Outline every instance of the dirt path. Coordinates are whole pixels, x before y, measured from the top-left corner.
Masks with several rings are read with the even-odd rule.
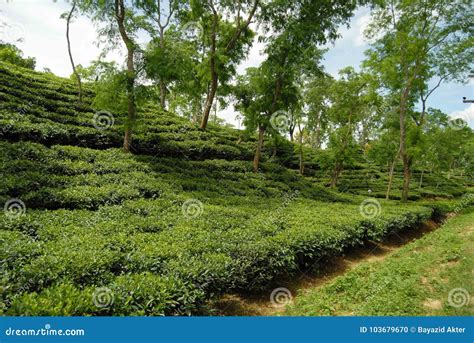
[[[293,298],[305,293],[307,290],[317,288],[331,281],[337,277],[349,271],[362,263],[379,260],[383,260],[395,251],[406,244],[419,238],[428,233],[437,229],[441,225],[430,219],[422,225],[419,229],[411,230],[407,230],[401,233],[392,234],[379,243],[367,242],[364,246],[352,249],[343,256],[330,257],[330,259],[319,261],[317,270],[300,270],[299,274],[289,279],[278,280],[268,291],[256,294],[228,294],[223,296],[211,306],[216,310],[216,315],[235,316],[271,316],[282,314],[285,310],[285,306],[274,304],[271,300],[271,294],[274,289],[279,288],[284,288],[288,290]],[[288,298],[288,293],[282,292],[282,296]]]

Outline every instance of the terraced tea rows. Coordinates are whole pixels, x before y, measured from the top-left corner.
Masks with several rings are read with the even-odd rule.
[[[199,130],[185,119],[148,105],[140,110],[133,146],[135,154],[125,154],[120,150],[123,115],[114,114],[114,125],[98,131],[92,104],[93,92],[87,85],[84,103],[78,105],[73,82],[0,63],[0,139],[1,174],[0,199],[8,209],[0,214],[0,254],[2,277],[2,312],[11,315],[158,315],[207,313],[208,300],[227,291],[262,289],[279,277],[310,266],[324,256],[332,256],[366,240],[379,240],[391,232],[413,229],[423,221],[448,209],[428,202],[422,205],[370,200],[368,210],[362,206],[368,196],[356,196],[335,192],[323,186],[324,180],[300,177],[296,171],[271,161],[267,154],[260,173],[253,173],[251,162],[256,139],[236,130],[214,127],[206,131]],[[353,185],[360,185],[364,171],[354,172]],[[294,146],[289,143],[282,148],[291,156]],[[446,182],[452,189],[450,194],[459,194],[459,189]]]

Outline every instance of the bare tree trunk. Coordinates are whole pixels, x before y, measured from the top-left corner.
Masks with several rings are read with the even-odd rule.
[[[338,180],[340,173],[342,169],[342,164],[341,162],[337,162],[335,165],[333,172],[333,174],[331,180],[331,188],[335,188],[337,185]]]
[[[315,145],[317,149],[320,149],[321,147],[321,131],[320,124],[318,123],[315,134]]]
[[[82,85],[81,78],[76,69],[76,68],[72,53],[70,39],[70,22],[72,18],[72,16],[76,8],[76,1],[73,1],[71,10],[70,11],[67,17],[66,34],[68,50],[68,52],[74,75],[75,75],[77,81],[79,93],[78,95],[79,99],[79,102],[82,102]]]
[[[304,171],[303,152],[303,133],[304,129],[301,128],[301,124],[302,123],[298,122],[299,134],[300,132],[299,139],[299,172],[302,177],[304,175]]]
[[[130,152],[130,149],[132,141],[132,130],[136,117],[135,88],[135,79],[134,56],[135,46],[133,42],[126,32],[125,23],[125,11],[124,0],[115,0],[115,14],[120,34],[127,48],[127,78],[126,83],[128,107],[128,116],[125,131],[123,149],[126,152]]]
[[[160,105],[163,110],[166,110],[166,84],[163,82],[165,81],[160,80]]]
[[[386,193],[386,197],[385,197],[388,201],[390,194],[391,188],[393,180],[394,170],[395,165],[397,160],[397,158],[395,158],[392,162],[390,168],[389,175],[389,179]]]
[[[278,142],[276,137],[274,137],[273,144],[273,146],[272,159],[276,158],[278,150]]]
[[[211,55],[210,59],[211,79],[211,86],[206,99],[206,103],[204,109],[202,121],[200,126],[201,130],[206,128],[213,102],[217,91],[218,83],[218,76],[216,68],[216,54],[217,44],[216,40],[219,18],[217,11],[215,8],[213,0],[209,0],[209,4],[213,13],[213,21],[211,39],[211,49],[210,51]],[[224,50],[224,54],[230,54],[235,47],[238,40],[241,36],[244,30],[248,28],[259,4],[259,0],[255,0],[246,20],[242,21],[240,15],[240,1],[238,1],[238,13],[236,21],[237,23],[237,27],[235,32],[227,43]]]
[[[400,146],[399,149],[397,153],[391,163],[390,168],[389,175],[389,179],[386,194],[386,199],[388,200],[390,195],[392,183],[393,183],[393,178],[395,166],[400,154]]]
[[[407,153],[406,142],[406,127],[405,125],[406,109],[409,92],[409,87],[407,86],[404,91],[401,97],[400,108],[399,112],[400,126],[400,154],[403,164],[403,180],[402,201],[405,202],[408,200],[408,196],[410,179],[410,171],[409,158]]]
[[[295,126],[297,126],[293,123],[290,123],[289,128],[289,133],[290,141],[293,142],[294,142],[294,134]],[[294,121],[294,118],[292,118],[292,121]]]
[[[257,172],[261,156],[261,150],[263,146],[263,142],[264,138],[265,128],[264,126],[260,124],[259,127],[259,140],[257,146],[256,152],[254,157],[253,168],[254,166],[254,171]],[[272,104],[270,111],[271,114],[275,112],[276,110],[278,99],[280,95],[281,89],[281,81],[278,77],[275,83],[275,92],[273,97]]]
[[[424,169],[423,169],[420,176],[419,188],[421,189],[422,188],[423,178],[424,173]]]
[[[253,168],[254,172],[258,172],[259,164],[261,156],[261,153],[263,145],[265,129],[263,125],[260,125],[259,128],[259,133],[257,146],[255,156],[254,155]]]
[[[218,76],[216,68],[216,53],[217,45],[216,41],[218,22],[219,18],[216,10],[213,5],[211,6],[213,13],[213,21],[211,39],[211,49],[210,53],[211,55],[210,59],[211,79],[211,83],[210,88],[208,92],[205,104],[204,111],[200,127],[201,129],[205,129],[207,126],[215,95],[217,91],[218,83]]]

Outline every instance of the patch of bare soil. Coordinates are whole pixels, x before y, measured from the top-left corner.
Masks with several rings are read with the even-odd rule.
[[[287,288],[293,298],[311,289],[319,287],[331,281],[337,277],[351,270],[362,263],[383,260],[403,246],[437,229],[441,225],[433,220],[428,220],[417,229],[407,230],[389,235],[383,241],[378,243],[369,241],[362,246],[353,248],[345,252],[345,255],[332,257],[318,262],[316,268],[312,267],[307,270],[300,269],[299,273],[290,278],[280,279],[266,291],[257,293],[226,294],[211,305],[215,310],[215,315],[234,316],[273,316],[281,314],[285,311],[285,305],[291,303],[292,299],[287,296],[281,306],[278,302],[271,301],[271,293],[277,287]],[[437,301],[428,302],[427,306],[434,307],[438,306]]]

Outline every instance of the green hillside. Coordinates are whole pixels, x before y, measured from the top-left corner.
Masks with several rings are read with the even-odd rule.
[[[252,172],[252,160],[256,138],[237,130],[215,126],[203,131],[185,119],[151,105],[141,106],[133,143],[133,154],[122,153],[123,115],[113,114],[115,124],[104,129],[95,127],[92,86],[87,86],[84,103],[78,104],[74,84],[68,80],[0,63],[0,145],[1,203],[16,205],[0,215],[0,232],[2,280],[2,312],[8,315],[172,315],[208,313],[208,301],[217,295],[232,291],[251,291],[267,287],[270,281],[296,272],[300,266],[310,265],[321,257],[337,254],[366,240],[380,240],[389,233],[416,228],[423,221],[450,209],[447,201],[408,203],[371,199],[370,208],[361,208],[366,197],[383,196],[386,174],[384,168],[366,163],[342,174],[338,192],[327,187],[327,176],[314,158],[306,160],[313,170],[309,177],[300,177],[294,166],[296,147],[287,141],[274,159],[269,145],[265,150],[260,173]],[[442,178],[426,174],[423,189],[413,192],[415,198],[422,196],[452,198],[464,193],[472,180],[465,178]],[[398,193],[402,181],[397,173],[393,193]]]

